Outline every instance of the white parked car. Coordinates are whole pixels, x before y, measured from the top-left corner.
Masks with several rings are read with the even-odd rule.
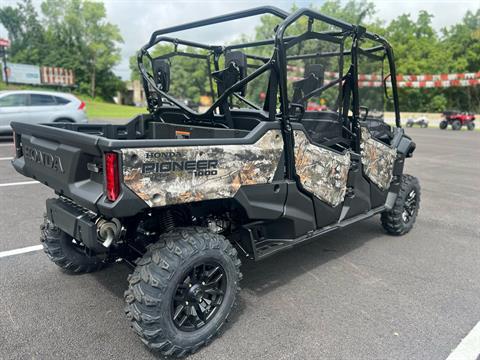
[[[85,103],[73,95],[66,93],[42,91],[0,91],[0,134],[8,134],[13,132],[9,124],[14,121],[22,121],[32,123],[65,122],[87,123],[87,116],[85,110]]]

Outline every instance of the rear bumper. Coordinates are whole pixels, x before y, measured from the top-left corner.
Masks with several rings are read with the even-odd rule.
[[[106,249],[98,240],[97,233],[97,227],[95,221],[94,222],[95,215],[72,203],[66,200],[55,198],[57,199],[52,198],[46,200],[46,206],[48,219],[57,227],[72,237],[82,242],[88,248],[98,253],[106,252]]]

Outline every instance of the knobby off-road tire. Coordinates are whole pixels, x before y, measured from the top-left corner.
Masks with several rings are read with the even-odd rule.
[[[455,130],[461,130],[462,126],[462,124],[460,120],[454,120],[452,123],[452,129]]]
[[[396,235],[402,235],[408,233],[412,228],[415,222],[419,210],[420,202],[420,187],[418,179],[410,175],[403,175],[402,177],[400,190],[394,205],[392,209],[381,214],[381,222],[383,227],[389,234]]]
[[[473,121],[469,121],[467,124],[467,128],[469,131],[473,131],[475,128],[475,123]]]
[[[447,128],[448,124],[449,123],[445,120],[442,120],[439,125],[440,129],[442,129],[443,130]]]
[[[40,238],[45,252],[47,254],[51,261],[64,270],[71,273],[88,273],[99,270],[104,266],[104,262],[100,259],[96,257],[87,255],[84,248],[79,244],[75,244],[70,236],[52,224],[45,215],[44,219],[44,223],[40,226],[41,234]]]
[[[207,344],[218,332],[225,322],[233,307],[241,278],[240,263],[236,251],[228,241],[222,236],[200,227],[191,227],[177,229],[162,235],[157,243],[150,245],[143,257],[138,260],[136,268],[129,278],[129,286],[125,294],[126,307],[125,311],[133,329],[150,349],[163,355],[181,357],[194,352],[202,346]],[[198,308],[209,298],[211,304],[219,304],[214,308]],[[198,322],[188,329],[186,324],[193,324]],[[201,268],[209,270],[202,274]]]

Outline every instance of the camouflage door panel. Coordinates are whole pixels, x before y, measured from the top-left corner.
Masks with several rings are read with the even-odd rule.
[[[346,187],[350,165],[350,155],[348,152],[344,154],[340,154],[328,149],[317,146],[311,143],[303,131],[294,130],[295,148],[295,160],[296,172],[300,179],[302,186],[317,197],[332,206],[336,206],[343,202],[346,191]]]
[[[166,147],[130,149],[122,149],[124,183],[150,206],[161,206],[198,201],[233,197],[239,188],[244,185],[262,184],[272,182],[276,170],[283,150],[283,140],[280,130],[269,130],[255,144]]]
[[[375,184],[381,189],[384,190],[388,189],[392,180],[394,163],[396,159],[396,150],[373,138],[371,134],[367,128],[362,126],[361,129],[361,141],[360,145],[361,149],[361,157],[365,175]]]

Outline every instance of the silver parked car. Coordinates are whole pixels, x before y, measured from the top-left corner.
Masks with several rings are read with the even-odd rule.
[[[87,118],[85,110],[85,103],[73,95],[67,93],[40,91],[26,91],[0,91],[0,134],[8,134],[13,132],[9,124],[14,121],[21,121],[33,123],[62,122],[70,122],[87,123]]]

